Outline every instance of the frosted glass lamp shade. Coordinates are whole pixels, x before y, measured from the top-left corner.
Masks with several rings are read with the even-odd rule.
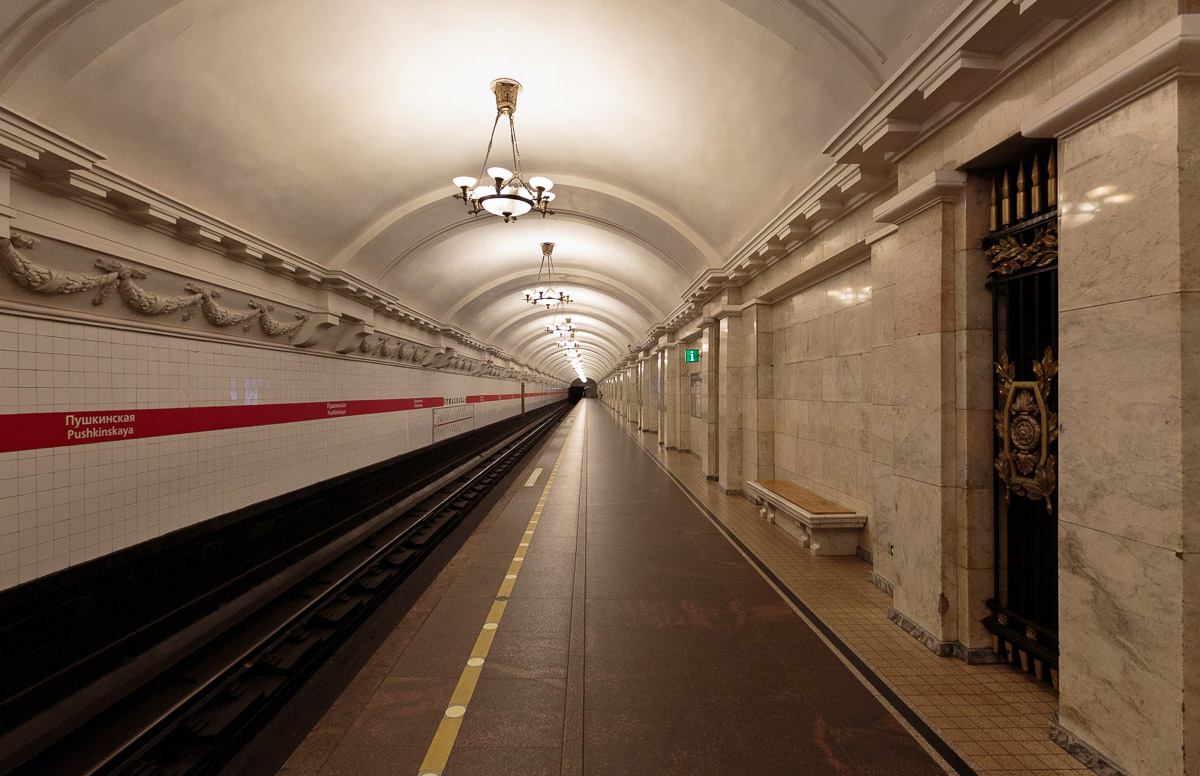
[[[487,169],[488,176],[494,179],[498,177],[502,181],[506,181],[512,177],[512,172],[505,168],[501,167],[492,167]]]
[[[553,183],[550,179],[543,176],[535,176],[529,179],[529,185],[535,189],[540,188],[545,191],[549,191],[553,187]]]
[[[459,176],[452,179],[455,186],[469,189],[475,186],[477,182],[476,178],[469,176]]]
[[[500,198],[490,199],[482,203],[484,209],[495,215],[503,216],[507,213],[511,216],[517,217],[528,213],[531,209],[530,204],[520,199],[504,197]]]

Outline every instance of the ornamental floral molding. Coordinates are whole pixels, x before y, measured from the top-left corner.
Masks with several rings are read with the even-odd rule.
[[[38,241],[24,235],[15,234],[9,238],[0,238],[0,266],[18,286],[37,293],[48,295],[63,295],[96,291],[91,303],[97,307],[108,302],[114,291],[128,308],[141,315],[158,316],[183,311],[182,320],[190,320],[198,310],[209,324],[218,327],[241,326],[247,332],[257,324],[264,336],[293,338],[310,316],[303,312],[294,312],[295,322],[280,321],[269,314],[276,308],[272,305],[254,300],[247,301],[248,310],[240,311],[221,306],[215,301],[222,295],[219,290],[193,283],[184,285],[185,295],[167,296],[147,291],[133,281],[149,278],[147,271],[107,258],[96,258],[95,265],[102,273],[92,274],[61,270],[36,263],[20,253],[17,248],[32,249]]]
[[[147,316],[160,316],[180,312],[182,321],[189,321],[199,312],[206,322],[218,328],[240,326],[247,332],[256,326],[266,336],[294,339],[311,314],[304,312],[294,312],[295,321],[280,320],[271,315],[275,308],[270,304],[251,299],[245,303],[249,309],[239,310],[219,305],[222,291],[192,282],[184,284],[184,294],[166,295],[151,292],[135,282],[149,278],[147,271],[110,258],[95,258],[96,273],[69,271],[37,263],[19,251],[33,249],[39,241],[29,236],[14,233],[10,238],[0,238],[0,269],[20,287],[38,294],[53,296],[93,293],[92,304],[97,307],[108,303],[114,294],[133,312]],[[361,354],[440,370],[456,371],[477,376],[516,380],[534,379],[520,370],[458,354],[451,348],[440,348],[386,335],[369,335],[360,341],[358,350]]]
[[[1000,276],[1012,274],[1020,270],[1033,267],[1040,268],[1056,263],[1058,256],[1058,236],[1057,223],[1054,222],[1035,233],[1033,240],[1028,244],[1023,244],[1013,236],[1004,237],[986,250],[985,255],[992,261],[992,268],[989,273]]]
[[[1003,408],[994,414],[996,432],[999,436],[1001,449],[995,461],[998,476],[1007,488],[1006,498],[1012,493],[1034,500],[1045,500],[1047,513],[1052,514],[1051,496],[1057,484],[1057,469],[1055,456],[1048,451],[1059,435],[1056,413],[1049,411],[1049,400],[1053,380],[1059,369],[1050,348],[1046,348],[1042,359],[1033,363],[1035,381],[1015,381],[1015,364],[1010,362],[1006,352],[1002,352],[999,361],[994,364],[997,377],[997,388]]]

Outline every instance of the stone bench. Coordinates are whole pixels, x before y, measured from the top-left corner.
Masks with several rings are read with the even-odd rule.
[[[769,522],[778,525],[794,537],[814,555],[855,555],[859,542],[860,532],[867,520],[866,516],[811,491],[784,480],[748,481],[743,492],[753,504],[762,505],[759,514]]]

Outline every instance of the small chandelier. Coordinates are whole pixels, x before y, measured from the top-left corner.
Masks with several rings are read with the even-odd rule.
[[[545,327],[547,333],[557,334],[561,338],[566,338],[573,339],[577,329],[571,322],[571,317],[563,315],[564,309],[564,304],[560,301],[556,306],[555,314],[550,324]]]
[[[541,246],[543,253],[538,275],[536,288],[524,291],[525,301],[535,305],[545,304],[548,310],[553,305],[562,305],[571,301],[564,289],[554,287],[552,252],[555,244],[551,242],[542,242]]]
[[[521,84],[513,79],[502,78],[491,82],[491,89],[496,98],[497,114],[481,170],[481,179],[485,172],[490,184],[479,185],[479,179],[468,176],[455,177],[452,182],[461,190],[454,197],[465,201],[469,214],[477,216],[481,210],[503,217],[505,224],[533,210],[540,211],[543,217],[554,212],[546,207],[556,196],[549,190],[554,186],[551,180],[542,176],[533,176],[527,183],[523,177],[513,117]],[[487,167],[497,127],[502,116],[507,116],[510,136],[513,170],[498,166]]]

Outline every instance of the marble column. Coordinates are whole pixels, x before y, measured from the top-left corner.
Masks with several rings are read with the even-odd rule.
[[[1061,219],[1059,289],[1060,330],[1059,441],[1060,708],[1054,739],[1082,759],[1111,765],[1132,776],[1200,775],[1200,499],[1200,227],[1200,83],[1179,73],[1194,73],[1200,17],[1183,15],[1030,113],[1021,123],[1026,134],[1057,137]]]
[[[896,226],[887,226],[866,237],[871,253],[870,350],[868,356],[871,404],[869,421],[872,464],[872,508],[870,526],[872,569],[869,576],[872,582],[890,594],[894,588],[894,540],[899,535],[895,520],[894,447],[894,379],[895,269],[898,259],[898,241],[885,239],[898,231]]]
[[[703,427],[703,438],[693,442],[699,447],[702,471],[709,480],[718,480],[720,453],[719,445],[720,411],[722,400],[719,383],[720,346],[719,323],[715,318],[704,318],[703,323],[701,369],[702,378],[701,385],[704,422]]]
[[[658,376],[657,372],[658,358],[647,351],[639,358],[637,367],[640,375],[639,410],[639,419],[638,428],[642,431],[656,433],[658,429]]]
[[[744,479],[743,470],[743,389],[745,362],[749,358],[743,341],[741,316],[739,312],[726,309],[719,313],[719,323],[716,329],[719,346],[717,376],[718,393],[721,398],[718,417],[718,486],[725,494],[741,494]]]
[[[699,343],[692,343],[680,342],[675,345],[672,355],[672,359],[676,365],[676,387],[678,397],[677,414],[678,419],[676,443],[680,451],[692,451],[691,382],[691,371],[685,360],[686,349],[697,347]]]
[[[741,319],[743,363],[741,370],[743,441],[743,474],[746,479],[761,480],[774,478],[774,392],[773,387],[774,331],[771,304],[756,302],[742,310]]]
[[[956,469],[954,204],[967,181],[966,173],[936,170],[876,209],[875,220],[897,225],[897,231],[883,239],[878,251],[894,259],[892,354],[892,479],[894,507],[888,532],[880,537],[888,546],[894,599],[888,616],[937,654],[952,655],[957,637],[957,510]]]
[[[680,387],[680,375],[682,363],[682,350],[678,344],[670,341],[660,352],[660,369],[663,392],[660,417],[660,443],[668,449],[680,449],[680,427],[683,420],[680,411],[681,402]]]

